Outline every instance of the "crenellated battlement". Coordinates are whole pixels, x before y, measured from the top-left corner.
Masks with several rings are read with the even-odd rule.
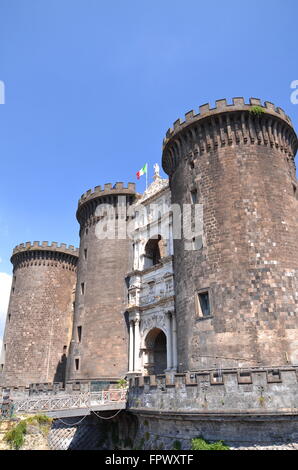
[[[285,412],[297,414],[297,391],[298,371],[297,366],[287,366],[272,368],[218,369],[184,373],[171,373],[160,375],[136,376],[129,379],[129,401],[128,408],[136,410],[158,410],[164,412],[174,411],[185,412],[210,413],[214,412],[227,413],[232,412],[253,414],[258,413],[276,413]]]
[[[293,158],[297,150],[297,138],[290,119],[282,109],[267,101],[263,105],[260,99],[252,98],[246,104],[243,97],[233,98],[230,105],[226,99],[217,100],[213,109],[208,103],[199,107],[199,114],[192,110],[185,114],[185,120],[178,119],[173,123],[173,127],[169,129],[163,142],[163,167],[167,174],[171,174],[182,157],[186,156],[195,143],[197,155],[222,147],[230,145],[249,144],[269,145],[279,150]]]
[[[95,198],[107,196],[121,194],[135,194],[136,188],[135,183],[128,183],[126,188],[123,182],[118,182],[113,185],[112,183],[105,183],[103,189],[100,185],[95,187],[94,189],[90,189],[83,194],[80,199],[78,203],[79,207],[86,202]]]
[[[263,106],[260,99],[254,98],[250,98],[249,103],[245,103],[245,99],[242,97],[237,98],[232,98],[232,103],[228,104],[226,99],[216,100],[214,109],[211,107],[209,103],[199,106],[199,113],[196,113],[195,110],[191,110],[185,114],[185,120],[178,118],[173,124],[173,128],[169,128],[166,134],[166,136],[163,142],[166,146],[167,140],[184,127],[192,122],[199,120],[199,119],[225,112],[241,110],[245,110],[249,111],[256,106],[260,107],[267,113],[283,119],[292,126],[291,118],[286,114],[282,108],[275,106],[273,103],[266,101]]]
[[[135,183],[128,183],[127,188],[123,182],[118,182],[113,185],[112,183],[106,183],[103,188],[100,186],[96,186],[92,191],[91,189],[85,192],[81,197],[78,203],[78,207],[76,216],[81,226],[95,223],[99,218],[95,216],[95,212],[97,205],[102,203],[112,205],[116,207],[118,203],[118,196],[127,196],[127,203],[131,205],[137,196]]]
[[[13,250],[12,257],[17,254],[25,252],[38,251],[50,251],[67,254],[72,255],[78,257],[80,251],[72,245],[67,245],[63,243],[59,244],[56,242],[49,243],[48,241],[36,241],[32,242],[28,241],[29,242],[18,244]]]

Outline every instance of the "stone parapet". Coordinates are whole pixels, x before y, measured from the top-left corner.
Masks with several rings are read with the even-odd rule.
[[[193,155],[193,142],[199,142],[194,151],[199,155],[216,149],[225,146],[241,144],[256,144],[274,147],[293,158],[297,150],[297,138],[290,119],[282,109],[267,101],[262,106],[261,99],[251,98],[249,104],[246,104],[244,98],[233,98],[232,104],[228,104],[226,99],[217,100],[214,109],[208,104],[200,105],[200,112],[191,111],[185,114],[185,120],[178,119],[174,122],[173,127],[169,129],[163,142],[163,156],[162,161],[165,172],[171,175],[179,164],[180,159],[190,152],[190,159]]]
[[[132,410],[145,410],[153,412],[157,410],[164,413],[172,412],[211,413],[227,414],[232,413],[270,413],[277,414],[281,413],[298,414],[298,367],[286,367],[267,368],[211,370],[180,374],[170,374],[151,376],[135,377],[129,378],[129,394],[128,407]]]
[[[19,254],[22,253],[41,251],[44,252],[50,252],[61,253],[78,257],[80,251],[72,245],[67,245],[63,243],[59,244],[56,242],[49,243],[48,241],[36,241],[32,242],[28,241],[28,242],[17,245],[13,250],[11,261],[13,262],[14,257]]]

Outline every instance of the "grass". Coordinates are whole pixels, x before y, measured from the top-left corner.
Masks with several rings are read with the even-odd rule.
[[[6,433],[5,435],[5,439],[11,446],[13,448],[17,450],[23,445],[26,432],[27,432],[27,425],[26,420],[22,420],[11,430]]]
[[[120,389],[127,388],[128,383],[126,379],[122,378],[123,379],[119,379],[117,382],[116,387]]]
[[[260,106],[252,106],[250,110],[250,113],[256,116],[259,116],[265,112],[265,110]]]
[[[17,450],[21,448],[24,443],[26,432],[27,434],[27,425],[38,425],[42,433],[47,434],[51,423],[52,423],[52,419],[44,415],[34,415],[22,420],[17,424],[9,431],[5,435],[5,440],[10,444],[13,449]]]
[[[197,438],[192,439],[192,445],[191,450],[221,450],[219,451],[225,450],[229,450],[229,447],[225,445],[223,441],[219,441],[212,443],[209,442],[205,440],[201,437]]]

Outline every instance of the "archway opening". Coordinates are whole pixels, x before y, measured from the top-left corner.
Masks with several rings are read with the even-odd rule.
[[[144,364],[147,369],[147,373],[156,375],[159,374],[163,374],[167,366],[167,342],[165,333],[161,330],[157,328],[153,328],[148,334],[146,338],[145,342],[147,357],[147,362]]]
[[[159,236],[149,239],[145,247],[146,267],[148,267],[156,265],[160,263],[161,259],[164,255],[164,244],[162,239],[160,235],[157,235]]]

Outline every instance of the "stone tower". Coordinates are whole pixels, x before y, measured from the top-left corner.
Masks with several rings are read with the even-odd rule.
[[[46,383],[63,381],[65,377],[66,358],[71,337],[74,293],[76,281],[76,268],[78,257],[78,251],[72,246],[68,247],[64,244],[51,243],[28,242],[19,245],[14,249],[11,261],[13,265],[13,279],[3,342],[4,354],[4,363],[1,367],[0,380],[3,386],[27,386],[31,383]]]
[[[126,374],[128,367],[128,327],[125,316],[127,304],[127,288],[125,279],[132,265],[132,243],[121,230],[117,230],[119,220],[126,221],[126,213],[123,220],[123,209],[129,207],[135,200],[135,184],[129,183],[126,189],[121,182],[114,185],[105,184],[103,191],[99,185],[93,192],[89,190],[80,199],[77,212],[77,218],[80,224],[80,248],[78,268],[78,274],[71,351],[67,366],[67,381],[97,378],[109,379],[118,378]],[[100,234],[100,229],[106,230],[105,225],[108,219],[116,229],[114,233],[110,232]],[[113,216],[110,210],[115,211]]]
[[[178,360],[180,371],[213,368],[268,366],[279,366],[298,363],[298,218],[297,187],[294,159],[297,148],[297,137],[289,119],[281,109],[268,102],[262,105],[259,99],[252,99],[246,105],[243,98],[234,98],[232,104],[227,104],[226,100],[218,100],[213,110],[208,104],[201,106],[198,115],[192,111],[186,114],[184,123],[178,119],[167,133],[163,147],[163,168],[170,177],[172,203],[180,205],[198,203],[203,204],[203,245],[193,243],[192,250],[185,250],[185,238],[174,240],[174,259],[176,306],[178,329]]]

